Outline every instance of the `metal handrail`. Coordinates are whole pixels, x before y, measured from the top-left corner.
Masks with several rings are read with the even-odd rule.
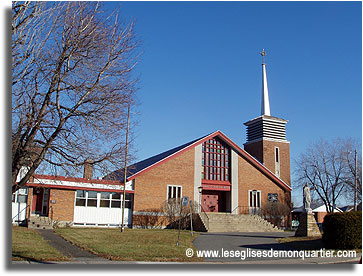
[[[16,218],[18,216],[31,205],[29,204],[26,205],[26,206],[13,217],[12,220],[13,222],[14,218]]]
[[[273,221],[272,221],[268,211],[260,207],[242,206],[238,206],[232,210],[234,211],[230,212],[233,213],[238,209],[238,213],[241,214],[257,215],[258,216],[264,219],[274,225]]]
[[[238,213],[241,214],[247,214],[258,215],[262,213],[266,213],[266,210],[260,207],[243,206],[240,205],[236,207],[230,212],[233,213],[238,209],[239,211]],[[241,212],[240,210],[242,209],[243,211]],[[244,212],[245,210],[249,212]],[[251,211],[251,210],[253,210],[252,214]]]

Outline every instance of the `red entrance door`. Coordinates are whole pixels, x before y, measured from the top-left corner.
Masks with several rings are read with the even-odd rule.
[[[202,196],[202,206],[204,211],[207,212],[219,212],[219,208],[221,197],[221,192],[215,191],[203,191]]]
[[[42,214],[42,210],[43,200],[44,189],[38,188],[34,188],[33,192],[32,209],[32,213],[35,214]]]

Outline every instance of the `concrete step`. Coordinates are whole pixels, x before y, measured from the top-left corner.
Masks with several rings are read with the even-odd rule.
[[[33,229],[53,229],[52,223],[53,224],[51,219],[47,217],[35,216],[30,216],[28,220],[28,228]]]
[[[221,213],[207,213],[209,221],[209,227],[208,232],[282,232],[278,228],[262,218],[256,215],[239,214]]]

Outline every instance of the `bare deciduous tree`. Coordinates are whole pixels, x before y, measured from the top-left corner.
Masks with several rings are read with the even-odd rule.
[[[262,214],[266,220],[278,227],[284,227],[288,226],[288,223],[289,217],[291,213],[291,207],[283,203],[279,202],[271,202],[269,201],[264,204],[263,209],[263,214]]]
[[[106,16],[97,2],[62,2],[58,3],[20,2],[13,2],[12,13],[12,57],[13,61],[12,114],[12,179],[13,191],[27,183],[41,163],[46,163],[61,167],[68,172],[80,167],[85,163],[91,163],[99,169],[108,168],[112,163],[116,169],[121,165],[124,146],[124,134],[127,116],[127,106],[135,104],[135,95],[137,80],[132,73],[139,57],[138,47],[139,43],[134,32],[134,23],[122,24],[117,11]],[[23,166],[29,167],[27,172],[17,183],[16,179]]]
[[[348,153],[355,150],[352,147],[351,139],[337,139],[331,142],[326,141],[321,139],[319,142],[310,145],[308,149],[303,153],[300,156],[296,163],[296,173],[297,179],[294,189],[302,189],[306,182],[309,184],[312,190],[312,195],[316,196],[322,200],[327,208],[328,212],[332,212],[339,199],[346,197],[352,191],[348,184],[351,185],[354,178],[352,167],[354,155]]]
[[[355,188],[357,195],[357,205],[362,199],[362,160],[361,153],[357,150],[361,148],[361,146],[359,143],[355,142],[351,139],[347,139],[342,142],[342,146],[346,155],[346,163],[348,168],[347,174],[343,178],[344,183],[345,181],[346,187],[346,193],[345,195],[347,200],[354,203]]]

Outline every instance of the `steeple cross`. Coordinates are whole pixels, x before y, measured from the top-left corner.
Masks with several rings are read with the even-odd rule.
[[[264,63],[264,58],[266,55],[266,51],[265,53],[264,48],[260,53],[263,58],[263,65]]]

